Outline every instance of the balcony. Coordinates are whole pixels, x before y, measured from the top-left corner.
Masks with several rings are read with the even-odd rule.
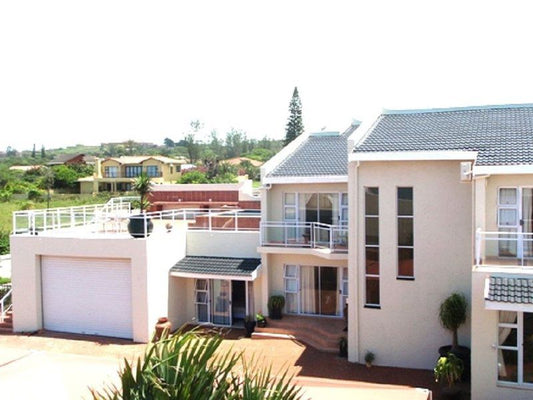
[[[479,228],[476,232],[475,255],[475,266],[514,268],[514,269],[533,268],[533,233],[511,232],[481,231]]]
[[[105,172],[102,174],[102,178],[111,179],[134,179],[141,175],[141,173],[140,172],[136,173],[112,172]],[[147,171],[143,171],[148,177],[153,178],[163,177],[162,171],[157,171],[148,173]]]
[[[344,253],[348,253],[348,227],[340,225],[332,225],[316,222],[305,222],[301,223],[295,222],[261,222],[261,246],[268,247],[300,248],[319,249],[325,249],[331,252]]]

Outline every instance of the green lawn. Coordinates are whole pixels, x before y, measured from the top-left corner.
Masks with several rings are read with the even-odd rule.
[[[0,202],[0,231],[12,232],[12,213],[15,211],[31,209],[45,209],[47,205],[46,201],[42,202],[33,202],[26,200],[13,200],[9,202]],[[96,196],[75,194],[54,194],[50,202],[50,208],[66,207],[93,204],[102,204],[107,202],[110,197],[108,193],[103,193]]]

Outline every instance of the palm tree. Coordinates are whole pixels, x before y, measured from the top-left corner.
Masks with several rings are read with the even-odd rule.
[[[296,400],[301,398],[300,389],[290,383],[291,378],[285,372],[278,378],[272,376],[270,368],[257,368],[257,364],[250,364],[245,361],[242,353],[217,351],[223,340],[220,334],[201,335],[194,330],[186,332],[180,331],[170,338],[165,335],[161,341],[149,345],[144,356],[131,363],[125,360],[123,369],[118,372],[122,383],[118,386],[110,385],[101,392],[91,389],[93,400],[142,400],[146,399],[163,400],[263,400]]]
[[[143,213],[145,209],[147,209],[150,205],[148,198],[152,192],[152,183],[150,177],[144,173],[141,173],[135,180],[132,186],[133,190],[137,192],[140,197],[140,212]]]

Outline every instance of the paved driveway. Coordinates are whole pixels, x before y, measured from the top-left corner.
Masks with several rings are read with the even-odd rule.
[[[89,388],[101,389],[105,384],[118,383],[117,369],[121,366],[123,358],[132,359],[144,353],[144,345],[118,340],[47,332],[43,334],[30,336],[20,335],[0,335],[0,377],[2,398],[24,400],[51,398],[59,400],[66,399],[91,399]],[[221,351],[233,350],[244,351],[246,356],[261,360],[261,364],[272,365],[274,372],[288,367],[295,376],[296,383],[304,387],[305,398],[341,400],[345,399],[372,400],[384,399],[389,400],[428,400],[428,392],[415,387],[431,387],[432,382],[430,371],[383,368],[377,367],[368,370],[363,366],[352,364],[331,354],[319,352],[300,343],[287,340],[253,340],[241,338],[238,334],[233,333],[224,341]]]

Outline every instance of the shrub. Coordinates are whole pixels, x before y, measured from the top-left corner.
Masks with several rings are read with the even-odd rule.
[[[452,348],[458,348],[458,328],[466,321],[468,304],[466,298],[463,294],[455,292],[443,301],[440,306],[439,313],[439,318],[442,326],[446,329],[452,331],[453,337]]]
[[[39,202],[43,200],[45,194],[44,191],[35,188],[28,190],[28,194],[27,196],[28,200]]]
[[[460,380],[464,368],[462,360],[452,353],[450,352],[444,357],[439,358],[434,369],[435,382],[446,382],[450,388],[454,385],[454,383]]]
[[[10,250],[10,234],[8,231],[4,230],[0,230],[0,255],[9,254]]]

